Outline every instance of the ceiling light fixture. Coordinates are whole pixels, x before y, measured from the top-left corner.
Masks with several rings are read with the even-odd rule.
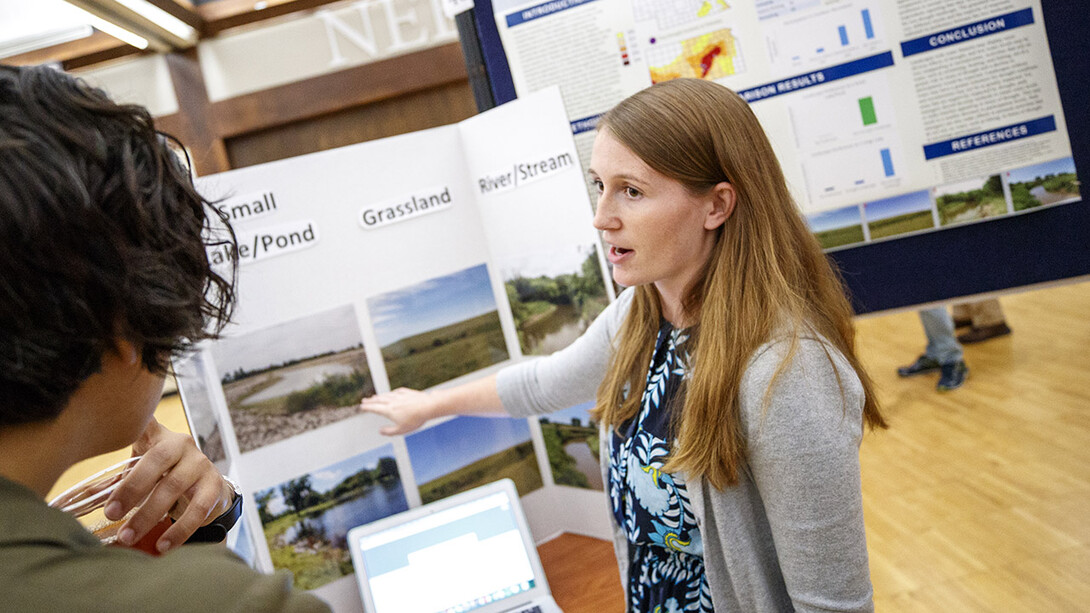
[[[91,23],[97,28],[128,43],[141,49],[149,48],[156,51],[166,51],[189,48],[196,44],[199,31],[183,21],[145,0],[65,0],[70,4],[92,15],[100,21]],[[137,39],[144,41],[142,46],[136,43]],[[109,26],[101,27],[108,22]],[[111,25],[113,30],[108,29]]]
[[[150,45],[149,40],[113,23],[102,18],[78,6],[73,5],[74,7],[83,12],[86,16],[87,23],[96,29],[109,35],[125,43],[142,50],[147,49]]]

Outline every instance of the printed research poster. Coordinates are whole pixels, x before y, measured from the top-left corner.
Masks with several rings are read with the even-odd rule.
[[[794,196],[824,248],[833,249],[1009,216],[1082,200],[1038,0],[529,0],[494,0],[494,15],[519,97],[551,85],[560,87],[583,164],[588,163],[596,119],[623,98],[653,83],[681,77],[708,78],[731,88],[749,101],[773,143]]]

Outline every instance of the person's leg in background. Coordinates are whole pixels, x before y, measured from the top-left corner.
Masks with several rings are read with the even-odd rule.
[[[912,364],[898,369],[898,375],[905,377],[939,371],[940,377],[937,386],[938,391],[947,391],[956,389],[963,384],[968,374],[968,369],[963,358],[963,350],[956,337],[953,319],[945,307],[936,307],[918,311],[927,340],[927,346],[924,353]]]
[[[954,320],[959,323],[967,321],[972,329],[957,336],[957,340],[965,344],[970,344],[1009,334],[1011,330],[1007,323],[998,299],[988,299],[973,302],[954,305]]]

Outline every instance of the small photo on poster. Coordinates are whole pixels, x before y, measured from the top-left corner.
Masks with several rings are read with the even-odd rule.
[[[1081,199],[1080,187],[1076,172],[1073,158],[1068,157],[1010,171],[1005,174],[1010,187],[1013,208],[1016,212],[1041,206],[1074,202]]]
[[[391,444],[385,445],[316,471],[286,481],[275,487],[255,492],[254,498],[274,568],[292,571],[295,588],[312,590],[354,572],[346,541],[348,530],[409,509]]]
[[[354,308],[347,305],[338,308],[276,325],[243,335],[221,339],[212,346],[212,356],[218,370],[236,438],[243,453],[358,414],[358,405],[361,399],[374,393],[374,387],[364,351],[360,330]]]
[[[555,484],[599,490],[604,490],[599,461],[599,431],[597,425],[590,415],[595,403],[592,401],[542,416],[539,420]]]
[[[609,303],[596,249],[592,243],[526,255],[500,263],[509,302],[518,333],[521,350],[525,355],[546,355],[565,347],[579,337]]]
[[[481,265],[370,298],[368,307],[376,338],[380,346],[391,390],[400,387],[424,389],[510,359],[486,265]]]
[[[226,455],[221,426],[214,407],[208,384],[205,378],[204,354],[197,352],[173,363],[173,368],[183,406],[191,432],[200,449],[222,472],[226,471]]]
[[[895,236],[930,229],[935,226],[932,211],[932,202],[928,190],[922,190],[872,202],[865,203],[864,208],[871,240]]]
[[[932,190],[938,213],[941,226],[945,226],[1001,216],[1008,213],[1006,200],[1004,196],[1001,176],[997,174],[988,177],[964,181],[934,188]]]
[[[865,238],[860,208],[856,204],[848,207],[816,213],[807,216],[808,225],[824,250],[846,245],[864,242]]]
[[[530,436],[529,424],[523,419],[496,417],[457,417],[430,428],[410,435],[405,439],[414,475],[424,504],[504,478],[512,478],[521,497],[543,486],[543,482]]]

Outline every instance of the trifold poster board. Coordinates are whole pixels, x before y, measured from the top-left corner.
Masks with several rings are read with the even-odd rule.
[[[528,355],[549,353],[570,343],[613,298],[573,142],[558,92],[554,88],[456,124],[200,178],[198,188],[232,219],[239,241],[238,309],[224,336],[176,366],[184,406],[201,448],[244,487],[244,528],[252,542],[240,544],[264,571],[280,567],[294,572],[296,586],[313,591],[340,611],[358,611],[361,607],[345,536],[353,527],[508,476],[515,482],[536,540],[565,531],[608,537],[609,519],[597,462],[597,432],[584,405],[537,419],[459,417],[437,421],[406,437],[385,437],[378,432],[387,420],[357,410],[363,396],[400,387],[429,390],[485,376]],[[212,250],[213,262],[227,262],[228,250]]]
[[[735,90],[747,100],[769,135],[794,196],[823,247],[842,264],[861,311],[883,310],[1090,273],[1090,252],[1057,254],[1083,263],[1072,271],[1065,264],[1043,272],[1035,262],[1077,232],[1085,245],[1085,230],[1054,223],[1058,207],[1082,202],[1064,108],[1077,109],[1076,122],[1086,122],[1085,80],[1078,99],[1062,101],[1049,44],[1072,45],[1072,40],[1049,41],[1039,0],[482,0],[474,8],[482,53],[498,104],[552,86],[560,86],[582,161],[587,164],[597,118],[620,100],[653,83],[686,76],[712,80]],[[1085,40],[1083,28],[1068,27],[1067,34]],[[1080,203],[1062,214],[1086,213]]]

